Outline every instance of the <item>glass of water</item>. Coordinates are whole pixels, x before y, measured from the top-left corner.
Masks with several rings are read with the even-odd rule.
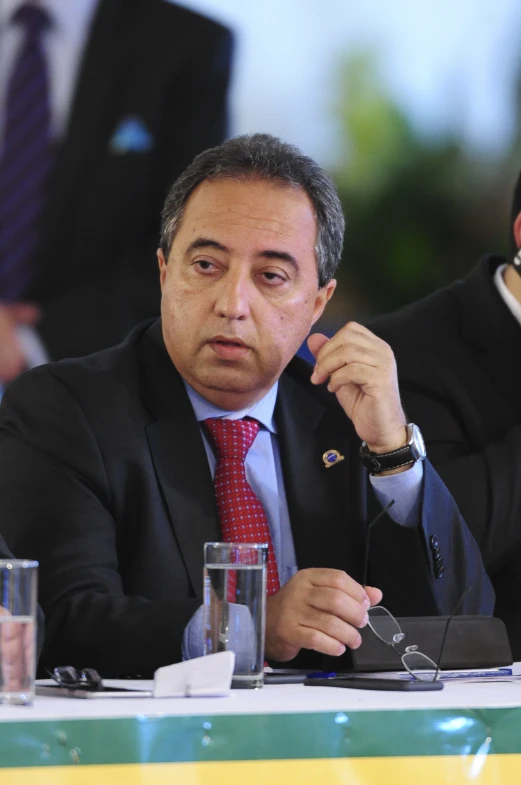
[[[229,650],[235,652],[235,666],[232,684],[233,688],[257,688],[263,686],[267,566],[268,544],[244,543],[227,543],[213,542],[204,544],[204,653],[209,654]]]
[[[38,562],[34,561],[14,559],[0,560],[0,702],[11,704],[31,704],[34,697],[34,686],[36,663],[36,622]]]

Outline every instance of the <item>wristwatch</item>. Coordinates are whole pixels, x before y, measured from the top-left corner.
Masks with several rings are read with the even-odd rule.
[[[407,433],[407,442],[403,447],[388,453],[379,454],[370,451],[365,440],[361,445],[359,454],[363,465],[370,470],[371,474],[378,474],[384,471],[395,469],[415,462],[419,460],[423,460],[426,456],[425,444],[420,430],[417,425],[411,423],[406,425]]]

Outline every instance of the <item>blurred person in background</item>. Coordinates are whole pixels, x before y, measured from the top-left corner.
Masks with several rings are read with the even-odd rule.
[[[422,428],[430,459],[453,495],[480,548],[496,593],[495,612],[506,624],[515,660],[521,658],[521,280],[521,174],[515,188],[511,213],[512,233],[511,260],[492,254],[485,255],[466,278],[392,314],[372,321],[369,328],[389,343],[397,358],[401,394],[405,412]]]
[[[227,130],[227,97],[232,55],[232,36],[226,28],[167,0],[2,0],[0,7],[0,383],[7,383],[25,369],[49,360],[85,354],[119,341],[136,322],[159,311],[159,291],[155,261],[160,209],[169,185],[198,152],[224,140]]]

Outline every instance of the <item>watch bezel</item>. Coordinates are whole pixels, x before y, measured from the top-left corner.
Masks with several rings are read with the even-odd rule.
[[[415,423],[408,423],[407,428],[410,436],[408,444],[414,452],[415,456],[415,461],[420,460],[424,460],[426,456],[426,448],[424,439],[420,429]]]

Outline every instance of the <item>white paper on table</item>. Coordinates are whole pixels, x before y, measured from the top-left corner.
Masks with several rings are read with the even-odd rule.
[[[211,697],[226,696],[230,694],[231,682],[235,664],[235,654],[231,651],[225,651],[189,660],[160,668],[154,673],[154,686],[153,693],[154,697]]]

